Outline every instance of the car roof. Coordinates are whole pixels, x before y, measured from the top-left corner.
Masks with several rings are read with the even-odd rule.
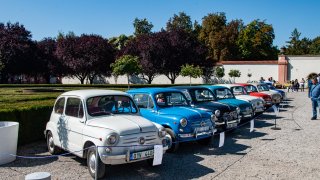
[[[206,85],[201,87],[205,87],[211,89],[221,89],[221,88],[225,89],[227,87],[215,85]]]
[[[217,86],[222,86],[230,88],[233,87],[240,87],[238,86],[242,87],[242,85],[238,84],[217,84]]]
[[[174,87],[170,87],[168,88],[177,89],[208,89],[206,87],[202,86],[172,86]]]
[[[180,92],[179,90],[171,88],[136,88],[138,89],[133,89],[126,92],[131,93],[149,93],[154,94],[166,92]]]
[[[128,96],[128,94],[124,92],[120,91],[112,90],[92,89],[86,89],[84,90],[75,90],[66,92],[60,95],[61,96],[77,96],[83,99],[85,99],[96,96],[109,95],[123,95]]]

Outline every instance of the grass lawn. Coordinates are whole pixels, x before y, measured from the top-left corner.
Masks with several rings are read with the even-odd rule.
[[[14,87],[10,87],[6,88],[2,87],[1,89],[0,87],[0,112],[6,111],[10,111],[16,109],[24,109],[33,107],[34,108],[46,106],[46,107],[50,106],[52,107],[56,98],[61,94],[64,92],[23,92],[24,89],[30,89],[28,88]],[[62,89],[66,91],[82,89],[90,89],[87,87],[74,87],[70,88],[70,87],[66,88],[62,87],[57,89]],[[126,89],[124,88],[98,88],[101,89],[110,89],[115,90],[126,91]],[[38,88],[31,88],[34,89],[41,89],[41,87],[36,87]]]

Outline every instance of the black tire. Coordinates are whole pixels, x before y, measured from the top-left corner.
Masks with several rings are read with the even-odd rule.
[[[89,173],[94,179],[95,177],[95,161],[98,160],[98,165],[97,169],[98,171],[97,177],[98,179],[103,178],[106,174],[106,165],[102,163],[99,154],[97,158],[96,155],[96,148],[97,147],[93,146],[89,148],[87,152],[87,165]]]
[[[196,141],[201,145],[205,145],[206,146],[211,144],[212,140],[212,136],[210,137],[209,137],[198,140]]]
[[[171,153],[176,152],[179,146],[179,142],[178,144],[177,139],[175,133],[169,128],[165,128],[166,131],[169,136],[170,136],[172,144],[171,143],[171,148],[169,145],[169,149],[165,152]]]
[[[47,140],[47,147],[50,154],[55,155],[61,153],[61,149],[54,144],[53,136],[51,131],[48,131],[47,134],[46,138]]]

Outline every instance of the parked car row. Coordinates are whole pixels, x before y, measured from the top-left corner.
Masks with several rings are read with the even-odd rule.
[[[90,174],[94,178],[96,171],[99,178],[104,176],[106,171],[106,165],[120,164],[146,160],[149,164],[153,164],[155,149],[154,144],[162,147],[161,152],[175,152],[178,148],[180,143],[188,141],[195,141],[201,144],[206,145],[210,143],[214,134],[218,131],[223,131],[237,127],[242,120],[251,119],[257,114],[262,113],[269,106],[280,103],[283,95],[275,91],[270,91],[267,84],[222,84],[211,86],[181,86],[166,88],[143,88],[130,90],[126,92],[107,90],[83,90],[71,91],[61,94],[56,101],[49,121],[44,132],[47,140],[48,151],[52,154],[58,154],[61,149],[71,152],[79,157],[87,159],[87,164]]]

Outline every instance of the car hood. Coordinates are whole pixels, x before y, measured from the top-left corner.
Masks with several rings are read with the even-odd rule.
[[[256,101],[262,101],[262,100],[256,97],[247,95],[237,95],[236,98],[240,100],[251,101],[255,102]]]
[[[188,119],[188,120],[192,119],[209,118],[210,118],[210,114],[202,110],[197,109],[190,107],[171,107],[169,108],[163,108],[158,110],[159,115],[175,115],[182,116]]]
[[[259,93],[263,93],[271,96],[275,94],[279,94],[277,92],[269,91],[262,91]]]
[[[219,110],[224,113],[225,112],[235,111],[236,109],[236,107],[234,106],[219,102],[215,102],[212,101],[208,102],[199,102],[194,104],[196,108],[201,108],[208,109],[212,111]]]
[[[250,96],[262,97],[262,98],[267,96],[268,95],[263,93],[257,92],[252,92],[251,91]]]
[[[110,129],[115,131],[119,133],[119,135],[125,135],[134,134],[142,132],[146,132],[157,131],[157,127],[150,121],[138,115],[113,115],[111,116],[106,116],[92,119],[88,121],[87,120],[87,125],[97,127]]]
[[[219,102],[231,104],[237,106],[239,106],[242,111],[244,109],[251,106],[251,104],[245,101],[236,99],[222,99],[220,100],[219,101]]]

